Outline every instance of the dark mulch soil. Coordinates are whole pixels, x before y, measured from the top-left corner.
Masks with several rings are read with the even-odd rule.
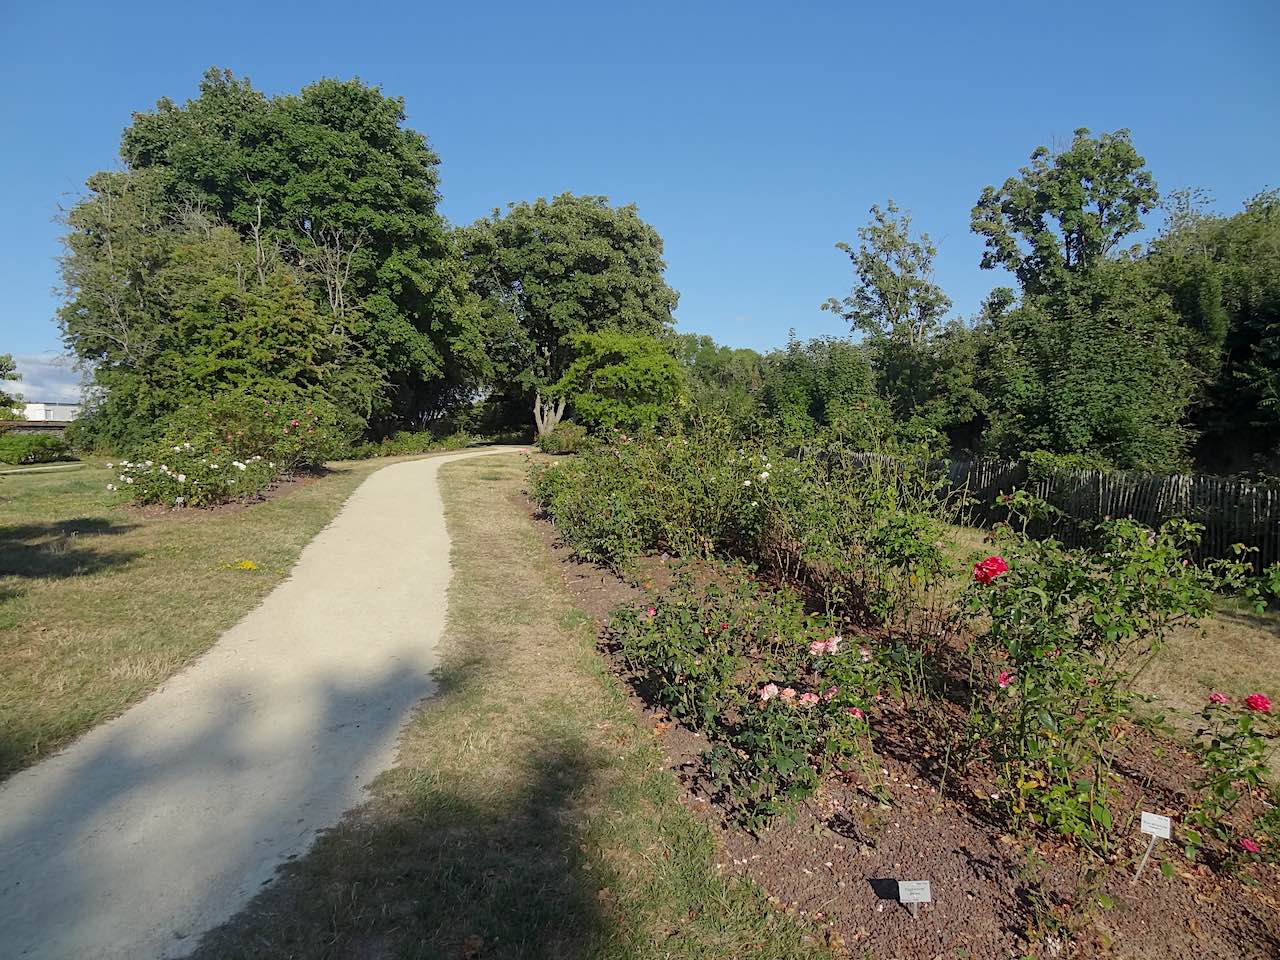
[[[602,642],[601,651],[628,686],[636,713],[660,737],[667,766],[684,786],[686,803],[703,816],[717,836],[721,870],[757,881],[780,909],[810,918],[837,955],[908,960],[1015,957],[1274,960],[1280,957],[1280,871],[1252,866],[1237,879],[1188,862],[1162,841],[1136,888],[1130,882],[1148,839],[1134,828],[1132,841],[1109,864],[1101,865],[1051,837],[1012,836],[979,776],[943,780],[942,748],[924,732],[915,705],[886,703],[874,717],[882,783],[891,803],[885,805],[866,792],[857,773],[829,779],[790,822],[781,820],[758,838],[729,822],[707,787],[701,757],[706,741],[642,700],[623,666]],[[1176,744],[1136,728],[1119,732],[1129,741],[1120,756],[1122,807],[1135,820],[1139,810],[1171,814],[1185,808],[1182,791],[1190,776],[1191,757]],[[630,584],[603,568],[578,561],[556,539],[554,528],[526,504],[574,600],[606,630],[610,612],[620,604],[641,604],[670,582],[671,566],[659,556],[640,564]],[[934,899],[914,916],[897,899],[897,880],[930,879]],[[929,727],[965,720],[957,707],[933,703]],[[1098,908],[1090,891],[1111,897],[1114,907]],[[1161,873],[1160,862],[1172,865],[1172,877]]]

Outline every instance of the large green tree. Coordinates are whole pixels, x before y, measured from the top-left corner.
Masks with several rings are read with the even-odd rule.
[[[971,213],[972,230],[985,239],[986,249],[980,265],[985,269],[1003,267],[1014,273],[1025,292],[1035,295],[1053,291],[1070,276],[1088,273],[1125,239],[1143,227],[1141,218],[1160,202],[1155,182],[1132,143],[1130,132],[1124,129],[1094,137],[1087,128],[1076,129],[1071,146],[1057,153],[1042,145],[1032,152],[1029,165],[1005,180],[1001,187],[987,186]]]
[[[997,189],[987,186],[972,213],[972,229],[986,240],[983,268],[1005,267],[1019,279],[1022,295],[1016,306],[1009,301],[991,320],[987,366],[991,386],[989,448],[1006,456],[1036,450],[1082,455],[1120,467],[1159,470],[1180,467],[1189,438],[1184,419],[1196,385],[1184,329],[1169,297],[1148,280],[1145,270],[1121,253],[1120,243],[1142,227],[1141,217],[1159,201],[1155,183],[1125,130],[1094,137],[1081,128],[1067,149],[1056,154],[1041,146],[1031,154],[1031,163]]]
[[[757,414],[764,387],[764,357],[751,348],[735,348],[718,344],[709,336],[694,334],[671,334],[671,348],[685,374],[686,389],[694,406],[701,409],[714,408],[721,409],[739,422],[751,420]]]
[[[869,350],[879,385],[899,419],[910,419],[925,401],[931,340],[939,333],[951,301],[932,277],[936,250],[927,233],[913,234],[910,215],[890,200],[884,208],[874,204],[870,210],[871,220],[858,230],[859,245],[837,244],[850,258],[856,278],[851,293],[842,299],[830,298],[822,307],[844,317],[856,332],[861,333]]]
[[[150,272],[148,244],[162,243],[169,225],[200,217],[234,231],[250,252],[247,274],[262,288],[278,263],[292,273],[324,318],[324,328],[343,338],[346,349],[368,363],[374,381],[366,409],[354,411],[386,425],[419,419],[488,373],[480,313],[438,212],[438,159],[421,134],[404,127],[404,103],[358,81],[321,80],[296,94],[268,97],[226,71],[211,70],[201,83],[199,96],[180,106],[164,98],[152,112],[137,114],[121,140],[126,173],[146,178],[140,186],[126,188],[136,194],[130,229],[138,235],[130,275],[141,278]],[[69,218],[69,261],[95,259],[100,273],[111,274],[117,251],[94,234],[86,216]],[[75,296],[64,316],[71,345],[80,352],[79,321],[101,328],[122,323],[107,300]],[[154,329],[108,349],[109,362],[145,351]],[[100,177],[92,180],[86,204],[104,206],[116,202],[99,191],[127,192]],[[94,266],[75,264],[72,275],[90,274]],[[127,300],[134,294],[125,287],[108,296]]]
[[[549,390],[566,372],[578,353],[572,335],[607,330],[661,337],[669,328],[678,296],[665,282],[662,240],[655,229],[640,218],[635,205],[612,207],[604,197],[564,194],[550,200],[514,204],[457,232],[475,292],[483,298],[487,329],[491,331],[490,352],[496,363],[496,379],[515,385],[531,409],[539,435],[552,430],[564,414],[567,397]]]
[[[823,428],[834,428],[854,444],[883,432],[880,427],[890,420],[890,412],[876,393],[874,373],[863,348],[847,339],[817,338],[804,342],[797,339],[792,331],[785,349],[766,354],[762,409],[781,436],[802,443]]]
[[[1206,467],[1228,469],[1259,467],[1272,471],[1280,470],[1280,191],[1268,191],[1249,200],[1242,211],[1231,216],[1210,215],[1186,192],[1173,196],[1166,225],[1143,261],[1155,285],[1170,296],[1191,341],[1191,356],[1205,383],[1193,420],[1198,431],[1197,458]]]
[[[7,382],[20,380],[15,361],[11,354],[0,354],[0,418],[12,418],[17,415],[18,405],[21,399],[18,395],[10,393],[3,389]]]
[[[991,451],[1008,456],[1040,450],[1078,455],[1121,468],[1160,471],[1181,466],[1190,437],[1184,415],[1194,391],[1194,372],[1185,359],[1185,336],[1170,302],[1133,263],[1108,262],[1086,275],[1071,279],[1052,296],[1027,297],[995,316],[986,338],[985,379],[990,386],[989,427],[984,441]]]
[[[290,391],[332,401],[353,416],[369,413],[380,378],[371,361],[353,346],[349,335],[308,295],[306,276],[275,254],[265,258],[234,229],[200,209],[189,209],[176,221],[164,215],[163,186],[156,171],[101,173],[90,179],[92,194],[68,213],[62,269],[66,299],[59,315],[65,338],[78,357],[95,369],[95,400],[90,417],[78,427],[84,439],[124,450],[145,440],[179,407],[235,390],[275,396]]]

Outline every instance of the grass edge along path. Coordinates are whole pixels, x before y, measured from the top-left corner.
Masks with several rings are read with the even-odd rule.
[[[518,498],[524,477],[524,458],[514,456],[452,463],[440,473],[453,549],[454,575],[436,696],[425,703],[402,735],[399,764],[376,781],[369,802],[320,839],[310,853],[287,867],[239,918],[204,937],[197,958],[463,958],[467,960],[552,960],[556,958],[746,958],[804,960],[832,955],[805,933],[800,921],[772,909],[757,887],[716,874],[711,833],[682,804],[650,731],[643,728],[595,651],[595,624],[572,604]]]
[[[80,471],[6,476],[0,489],[0,780],[60,748],[94,726],[123,712],[203,653],[287,577],[306,545],[334,518],[356,488],[376,470],[407,458],[333,463],[328,473],[296,483],[271,500],[211,510],[167,511],[137,508],[105,489],[112,476],[100,462]]]

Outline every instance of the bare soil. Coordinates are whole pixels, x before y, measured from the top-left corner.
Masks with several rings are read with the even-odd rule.
[[[714,829],[723,874],[750,878],[764,888],[777,909],[822,923],[837,956],[913,959],[1012,957],[1274,960],[1280,953],[1280,871],[1252,865],[1235,877],[1186,860],[1166,841],[1159,842],[1137,886],[1130,885],[1148,838],[1136,829],[1140,810],[1176,816],[1185,806],[1191,756],[1175,741],[1132,726],[1116,732],[1126,742],[1120,758],[1122,824],[1133,823],[1132,838],[1105,863],[1050,835],[1013,835],[980,772],[948,773],[941,744],[928,731],[965,720],[959,708],[948,703],[911,704],[885,701],[872,718],[887,805],[870,794],[858,775],[830,777],[789,823],[781,820],[757,838],[727,819],[708,786],[701,758],[707,742],[645,701],[603,639],[611,610],[622,604],[644,604],[669,583],[670,565],[663,556],[643,560],[627,582],[606,569],[574,559],[531,502],[526,504],[569,592],[601,628],[601,654],[628,685],[632,707],[661,741],[666,766],[682,785],[683,800]],[[931,880],[933,901],[912,914],[897,900],[897,880]]]

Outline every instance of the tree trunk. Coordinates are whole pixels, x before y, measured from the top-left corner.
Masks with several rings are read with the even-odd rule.
[[[535,392],[533,411],[538,437],[544,436],[552,431],[558,424],[563,416],[567,401],[562,397],[557,400],[544,399],[540,392]]]

